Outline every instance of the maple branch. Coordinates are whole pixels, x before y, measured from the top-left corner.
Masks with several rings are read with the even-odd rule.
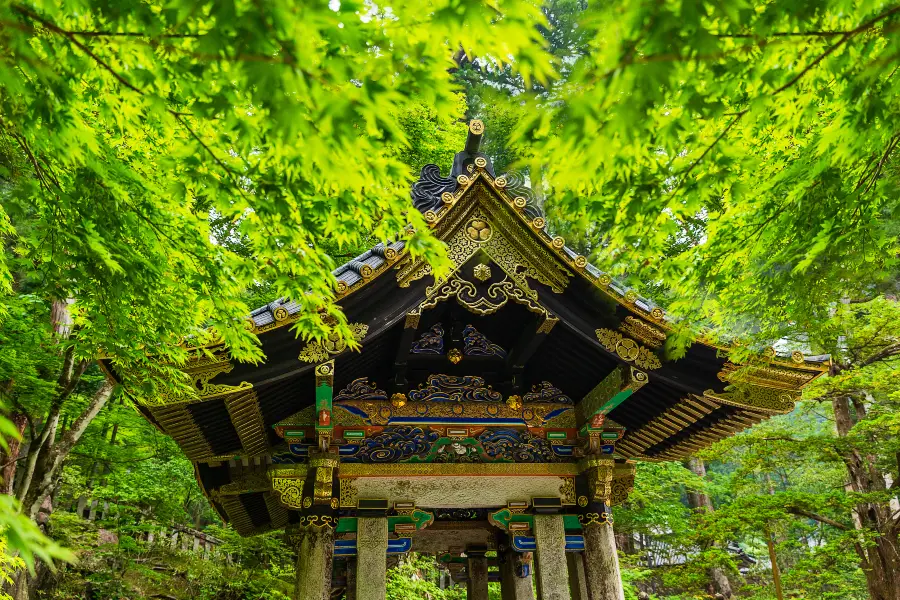
[[[715,34],[714,37],[723,39],[740,38],[754,38],[777,37],[834,37],[847,34],[847,31],[810,31],[808,32],[777,32],[771,33],[766,36],[762,36],[754,34]]]
[[[792,514],[809,518],[844,531],[848,531],[851,529],[843,524],[830,518],[803,509],[795,508],[788,508],[787,511]]]
[[[896,6],[874,18],[843,34],[842,38],[822,53],[787,82],[772,92],[769,96],[773,97],[790,88],[826,58],[855,36],[871,28],[879,22],[900,11],[900,6]],[[736,113],[733,119],[703,152],[680,176],[679,184],[673,189],[673,194],[679,190],[690,173],[725,136],[730,130],[750,109],[745,109]]]

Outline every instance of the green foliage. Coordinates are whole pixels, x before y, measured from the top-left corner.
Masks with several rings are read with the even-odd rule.
[[[715,326],[713,334],[725,339],[754,337],[762,344],[807,330],[840,298],[870,297],[874,286],[889,286],[897,265],[898,172],[895,163],[898,122],[898,37],[891,34],[900,19],[898,8],[853,0],[835,0],[798,6],[793,2],[719,3],[701,1],[638,3],[589,3],[577,18],[585,48],[564,79],[534,100],[517,134],[533,143],[532,171],[540,169],[551,192],[553,217],[569,225],[566,239],[589,236],[594,260],[635,282],[661,283],[669,289],[669,310],[698,326]]]
[[[178,361],[185,355],[171,344],[213,325],[239,359],[261,360],[255,340],[241,324],[248,310],[241,293],[256,281],[267,281],[274,293],[302,303],[305,317],[296,327],[305,335],[321,335],[328,329],[319,310],[335,315],[331,256],[320,245],[327,238],[340,247],[353,247],[371,235],[377,240],[407,236],[412,253],[426,255],[439,270],[447,266],[441,246],[430,237],[420,214],[407,212],[409,169],[392,150],[407,144],[401,119],[422,104],[433,114],[454,114],[456,100],[447,68],[448,41],[473,53],[516,58],[517,69],[527,80],[546,79],[552,72],[533,25],[543,19],[537,7],[527,2],[510,3],[501,10],[482,4],[431,3],[401,2],[385,13],[349,1],[332,8],[327,5],[268,4],[264,12],[254,2],[173,4],[157,11],[140,2],[122,3],[57,1],[3,5],[5,52],[0,60],[0,116],[4,147],[16,156],[4,173],[25,172],[6,189],[0,223],[14,251],[0,279],[24,270],[37,296],[76,298],[78,356],[94,357],[98,347],[129,371],[153,370],[146,352]],[[248,248],[244,254],[213,242],[208,217],[211,210],[231,223]],[[337,330],[351,337],[342,320]],[[403,229],[411,221],[418,233]]]
[[[408,600],[414,598],[430,597],[436,600],[448,600],[456,597],[452,592],[450,596],[445,596],[445,590],[441,590],[437,583],[438,577],[438,570],[434,558],[412,553],[397,566],[389,570],[387,580],[387,588],[386,599],[391,600]]]
[[[290,596],[294,577],[292,552],[282,545],[275,534],[243,539],[227,527],[210,530],[226,542],[209,557],[173,549],[162,538],[152,545],[120,533],[117,544],[100,545],[98,524],[58,511],[52,516],[51,530],[55,538],[65,539],[78,552],[79,562],[58,575],[48,593],[49,598],[85,597],[147,599],[163,595],[181,600],[193,599],[206,600],[287,600]]]

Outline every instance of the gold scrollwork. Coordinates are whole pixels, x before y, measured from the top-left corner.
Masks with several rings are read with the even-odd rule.
[[[739,365],[728,362],[718,374],[718,379],[731,383],[744,383],[771,388],[795,391],[800,389],[818,376],[820,372],[807,371],[773,365],[761,365],[757,364],[745,365]]]
[[[192,402],[210,399],[233,393],[252,389],[252,384],[248,382],[242,382],[237,385],[215,384],[209,383],[219,375],[232,372],[233,366],[229,359],[227,351],[216,351],[212,356],[202,355],[192,360],[184,370],[185,375],[191,380],[192,392],[180,393],[176,390],[167,390],[157,396],[140,398],[139,402],[146,406],[162,406]]]
[[[612,512],[606,512],[598,513],[590,512],[577,516],[582,527],[593,525],[612,525],[613,521]]]
[[[611,506],[616,506],[623,505],[634,488],[635,477],[633,472],[621,474],[616,471],[611,482],[608,503]]]
[[[704,391],[704,397],[719,403],[744,408],[749,408],[755,411],[776,414],[785,414],[793,410],[795,402],[799,399],[799,394],[784,390],[754,385],[735,384],[726,392],[717,392],[710,390]]]
[[[575,481],[574,477],[565,477],[561,478],[563,482],[559,489],[562,505],[576,505]]]
[[[599,328],[594,332],[601,344],[608,350],[615,353],[628,362],[632,362],[640,368],[649,370],[661,367],[661,364],[657,356],[650,350],[641,346],[631,339],[624,336],[620,333],[606,328]]]
[[[339,481],[339,503],[341,508],[353,507],[357,507],[357,491],[355,485],[355,478],[341,478]]]
[[[536,301],[536,293],[531,290],[525,291],[519,287],[507,277],[490,285],[484,295],[479,294],[478,290],[474,284],[456,275],[452,275],[449,279],[437,285],[428,288],[426,300],[421,303],[419,309],[424,310],[432,308],[444,300],[454,297],[461,306],[478,315],[487,315],[498,312],[510,299],[527,307],[530,311],[547,316],[550,314]]]
[[[329,355],[337,355],[344,351],[348,346],[347,341],[340,336],[337,332],[332,331],[321,341],[309,341],[299,354],[298,359],[305,362],[314,363],[323,361],[328,359]],[[360,341],[365,337],[368,332],[368,325],[361,323],[350,323],[349,325],[354,340]]]
[[[279,502],[287,508],[301,509],[303,505],[302,487],[305,480],[301,478],[285,477],[273,477],[271,481],[272,483],[272,489],[278,496]]]
[[[642,342],[651,348],[659,348],[665,341],[667,336],[665,332],[652,325],[632,316],[626,316],[626,317],[619,329],[625,334],[633,338]]]

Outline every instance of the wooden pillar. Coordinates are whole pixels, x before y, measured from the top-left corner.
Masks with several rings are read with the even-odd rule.
[[[468,563],[467,573],[468,577],[467,586],[467,596],[468,600],[488,600],[488,568],[486,555],[486,548],[479,548],[477,549],[467,549]]]
[[[570,600],[565,552],[565,533],[562,515],[555,514],[551,515],[541,514],[534,516],[534,529],[536,545],[536,574],[540,596],[540,600]]]
[[[585,540],[585,576],[591,600],[624,600],[624,593],[615,542],[613,528],[611,522],[595,522],[588,524],[583,524],[583,533]]]
[[[388,537],[388,520],[384,517],[359,517],[357,521],[357,551],[355,585],[356,593],[356,600],[384,600],[386,593],[386,581]]]
[[[296,525],[288,528],[286,532],[289,542],[294,548],[297,556],[296,577],[294,600],[330,600],[332,575],[332,566],[334,547],[334,529],[327,525],[321,527],[314,525]]]
[[[591,600],[587,588],[583,555],[582,553],[569,552],[566,555],[568,569],[569,587],[572,600]]]
[[[499,562],[501,581],[501,594],[502,600],[534,600],[534,594],[531,568],[531,564],[526,565],[529,571],[526,577],[520,577],[517,571],[517,567],[522,561],[523,556],[508,547],[503,553]]]

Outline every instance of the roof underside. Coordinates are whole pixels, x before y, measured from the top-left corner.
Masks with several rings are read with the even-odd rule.
[[[449,178],[441,178],[439,168],[428,165],[413,190],[413,201],[440,238],[447,242],[458,269],[455,275],[469,291],[440,293],[441,284],[405,253],[403,241],[380,244],[335,270],[340,305],[349,323],[363,326],[360,352],[342,351],[325,357],[334,361],[334,394],[361,378],[388,395],[417,389],[434,374],[480,377],[504,398],[525,394],[546,382],[576,403],[593,395],[615,371],[639,369],[649,375],[648,382],[606,416],[627,431],[617,447],[618,457],[656,460],[677,459],[778,412],[789,410],[799,388],[824,370],[814,361],[775,362],[754,372],[750,382],[780,393],[735,395],[727,385],[735,382],[726,359],[708,345],[694,344],[681,359],[669,360],[662,345],[669,327],[659,307],[624,288],[546,232],[540,206],[522,178],[514,174],[494,178],[488,157],[471,148],[458,155]],[[197,465],[198,479],[221,513],[245,534],[283,526],[294,517],[269,498],[261,480],[272,457],[287,450],[274,425],[315,406],[315,368],[321,361],[304,362],[312,343],[297,338],[289,325],[299,317],[300,305],[280,298],[250,314],[267,360],[258,366],[225,361],[211,367],[185,367],[190,375],[203,383],[200,398],[191,402],[146,401],[139,409],[177,442]],[[467,354],[459,363],[448,360],[450,348],[463,348],[469,327],[502,351],[486,355]],[[423,352],[414,344],[437,326],[442,333],[440,350]],[[248,482],[240,495],[223,494],[230,484]],[[486,223],[488,234],[465,233],[477,221]],[[635,358],[622,343],[641,347],[641,358]],[[501,305],[484,315],[484,302]]]

